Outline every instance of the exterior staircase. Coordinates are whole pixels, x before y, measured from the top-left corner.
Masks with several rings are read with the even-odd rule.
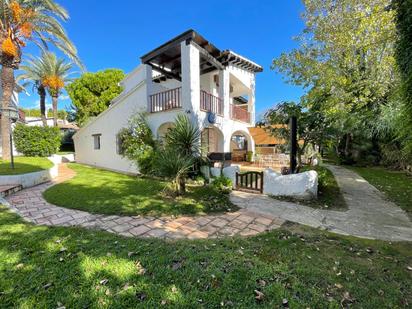
[[[23,189],[22,185],[4,185],[0,186],[0,196],[1,198],[5,198],[6,197]]]

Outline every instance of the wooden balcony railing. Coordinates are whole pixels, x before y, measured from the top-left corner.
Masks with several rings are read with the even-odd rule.
[[[206,91],[201,90],[200,93],[200,108],[202,111],[211,112],[221,116],[223,115],[223,100],[218,97],[206,92]]]
[[[151,95],[150,94],[149,100],[150,98],[150,112],[153,113],[165,111],[182,107],[181,98],[181,87],[173,89],[172,89]]]
[[[233,104],[230,104],[230,115],[231,119],[236,120],[242,121],[243,122],[250,123],[250,112],[246,111],[248,110]]]

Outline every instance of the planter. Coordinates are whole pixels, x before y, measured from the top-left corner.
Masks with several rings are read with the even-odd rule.
[[[62,160],[53,156],[48,158],[48,159],[54,163],[54,166],[48,169],[35,172],[28,173],[15,175],[0,175],[0,185],[20,185],[24,188],[28,188],[43,183],[53,180],[54,178],[58,176],[58,165]]]

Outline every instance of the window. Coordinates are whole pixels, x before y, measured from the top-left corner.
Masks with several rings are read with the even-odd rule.
[[[116,135],[116,150],[117,154],[122,155],[124,154],[123,144],[123,140],[121,136],[121,134],[117,134],[119,135]]]
[[[99,150],[101,148],[101,144],[100,140],[101,134],[95,134],[93,135],[94,143],[94,148],[95,150]]]

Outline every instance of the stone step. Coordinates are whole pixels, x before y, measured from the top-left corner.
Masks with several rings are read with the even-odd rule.
[[[23,189],[22,185],[1,185],[0,188],[0,197],[6,197]]]

